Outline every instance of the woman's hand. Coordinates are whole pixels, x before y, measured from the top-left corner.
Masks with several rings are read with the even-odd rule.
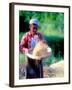
[[[34,48],[30,48],[29,51],[33,51]]]
[[[23,51],[22,49],[23,53],[27,53],[28,51],[28,49],[27,48],[23,48]]]
[[[28,51],[28,49],[25,49],[25,53],[29,52]]]

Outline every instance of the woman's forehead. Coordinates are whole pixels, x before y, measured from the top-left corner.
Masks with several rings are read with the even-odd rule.
[[[33,27],[37,27],[35,28],[39,27],[35,24],[32,24],[29,26]]]

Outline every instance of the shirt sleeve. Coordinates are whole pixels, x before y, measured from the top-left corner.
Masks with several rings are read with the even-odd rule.
[[[38,32],[39,39],[44,40],[44,38],[42,34]]]
[[[27,49],[23,46],[27,43],[27,33],[24,33],[26,34],[22,37],[19,47],[19,49],[21,52],[25,50],[23,49]]]

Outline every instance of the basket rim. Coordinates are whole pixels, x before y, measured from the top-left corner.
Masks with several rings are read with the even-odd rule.
[[[48,47],[48,51],[45,55],[39,56],[35,56],[33,55],[29,52],[26,53],[26,56],[32,59],[37,60],[43,60],[41,59],[49,57],[51,55],[51,51],[52,52],[50,47]]]

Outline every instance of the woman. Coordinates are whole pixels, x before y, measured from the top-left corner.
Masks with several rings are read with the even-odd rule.
[[[29,23],[29,32],[25,33],[24,36],[23,36],[21,41],[20,44],[19,48],[21,52],[26,52],[30,49],[31,49],[33,45],[34,48],[35,44],[37,44],[37,41],[42,40],[43,40],[43,38],[42,34],[38,32],[39,22],[37,19],[31,19]],[[31,58],[28,58],[27,71],[27,78],[40,78],[41,77],[42,78],[43,76],[42,63],[41,59],[39,62],[38,60],[38,63],[40,65],[36,66],[35,61],[36,60],[32,60]],[[35,38],[34,40],[34,37],[37,37],[37,39]],[[36,39],[36,40],[35,41],[35,39]],[[33,41],[32,42],[32,40],[33,40]]]

